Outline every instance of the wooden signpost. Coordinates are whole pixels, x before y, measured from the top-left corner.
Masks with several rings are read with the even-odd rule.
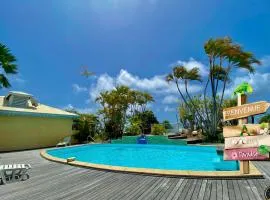
[[[262,145],[270,146],[270,135],[259,135],[260,131],[260,128],[258,124],[247,124],[247,117],[259,114],[265,113],[270,106],[269,102],[263,101],[254,103],[246,104],[247,96],[243,94],[238,94],[238,106],[234,107],[227,108],[223,110],[223,117],[224,121],[238,119],[238,126],[228,126],[223,128],[223,133],[225,140],[224,160],[240,160],[240,171],[244,174],[249,174],[249,160],[264,160],[269,158],[269,154],[261,155],[258,151],[258,147]]]
[[[249,148],[237,149],[229,149],[225,150],[224,155],[224,159],[227,160],[238,160],[242,161],[257,160],[264,160],[269,158],[269,154],[267,155],[262,155],[257,151],[257,147],[253,148]]]
[[[270,146],[270,135],[260,135],[258,136],[251,136],[239,137],[235,137],[225,138],[225,149],[230,149],[247,148],[253,148],[258,147],[262,145]]]
[[[238,106],[234,107],[226,108],[223,110],[223,117],[224,121],[226,121],[234,119],[239,119],[255,115],[265,113],[269,107],[270,105],[270,104],[265,101],[261,101],[261,102],[252,103]]]
[[[258,135],[259,133],[260,128],[259,124],[244,124],[242,125],[234,126],[224,126],[223,129],[223,134],[224,138],[235,137],[241,136],[240,135],[240,134],[243,128],[243,126],[244,125],[245,125],[248,130],[248,133],[244,133],[244,135],[249,135],[247,134],[254,135]]]

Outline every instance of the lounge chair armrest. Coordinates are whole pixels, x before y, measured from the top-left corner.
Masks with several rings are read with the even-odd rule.
[[[26,169],[31,169],[32,168],[30,164],[25,164]]]

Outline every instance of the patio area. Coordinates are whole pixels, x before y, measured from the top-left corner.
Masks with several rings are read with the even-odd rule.
[[[29,172],[31,178],[24,182],[20,182],[4,185],[0,185],[0,196],[1,200],[27,199],[39,200],[66,199],[64,200],[75,199],[106,199],[110,200],[121,199],[132,199],[136,200],[143,199],[147,200],[152,199],[177,199],[216,200],[231,200],[235,199],[240,200],[260,200],[264,200],[264,191],[267,186],[270,186],[270,161],[253,162],[260,171],[266,175],[264,179],[219,180],[207,179],[191,179],[172,177],[159,177],[133,174],[129,174],[101,171],[71,166],[48,161],[40,157],[39,150],[5,153],[0,154],[0,164],[24,163],[31,164],[32,168]]]

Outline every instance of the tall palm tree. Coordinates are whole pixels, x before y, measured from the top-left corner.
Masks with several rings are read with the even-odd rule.
[[[228,37],[223,38],[211,39],[205,43],[204,48],[205,52],[208,56],[209,62],[209,71],[210,71],[207,83],[205,89],[204,95],[206,95],[206,91],[209,84],[210,86],[213,107],[210,111],[206,106],[206,113],[211,113],[211,121],[209,121],[211,125],[209,131],[212,135],[216,134],[217,127],[221,119],[219,116],[219,114],[222,108],[223,101],[225,89],[230,77],[230,73],[233,68],[242,68],[247,70],[248,72],[253,73],[254,71],[254,64],[260,64],[259,60],[257,60],[253,54],[249,52],[244,51],[242,47],[238,44],[232,42],[232,40]],[[224,85],[220,88],[221,90],[220,95],[218,95],[218,90],[220,81]]]
[[[177,66],[173,68],[173,72],[166,77],[167,82],[174,82],[176,85],[179,93],[182,99],[187,106],[187,107],[192,113],[194,110],[199,114],[194,117],[199,121],[202,122],[203,119],[201,115],[198,111],[196,106],[194,104],[193,100],[190,95],[188,91],[188,82],[191,81],[201,81],[201,77],[199,73],[199,68],[195,67],[189,70],[184,66]],[[184,83],[185,87],[186,95],[189,99],[189,101],[187,101],[187,100],[185,96],[181,90],[179,85],[179,81],[181,81]],[[190,102],[193,105],[191,105],[187,102]]]
[[[11,53],[11,52],[5,45],[0,43],[0,88],[7,88],[11,86],[11,85],[8,79],[7,80],[7,75],[12,74],[16,74],[17,72],[17,65],[15,64],[16,60],[15,56]]]

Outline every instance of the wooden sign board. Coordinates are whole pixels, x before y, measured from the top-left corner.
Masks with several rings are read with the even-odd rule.
[[[224,150],[224,160],[238,160],[242,161],[247,160],[267,160],[269,157],[269,153],[265,155],[261,155],[257,150],[257,148],[246,148],[242,149],[232,149]]]
[[[225,138],[225,149],[230,149],[247,148],[256,148],[262,145],[270,146],[270,135],[261,135],[259,136],[255,136],[237,137]]]
[[[223,111],[223,117],[224,121],[232,120],[235,119],[239,119],[259,114],[264,113],[266,112],[270,105],[270,104],[265,101],[261,101],[261,102],[252,103],[234,107],[226,108]]]
[[[236,126],[224,126],[223,129],[223,134],[224,138],[233,137],[239,137],[241,133],[243,126],[244,125],[240,125]],[[250,134],[251,135],[256,135],[258,134],[260,129],[260,125],[258,124],[245,124],[246,128],[247,126],[248,131]],[[248,134],[244,133],[245,136]]]

